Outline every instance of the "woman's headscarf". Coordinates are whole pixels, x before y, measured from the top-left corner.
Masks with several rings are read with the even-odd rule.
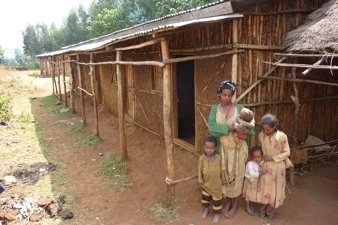
[[[237,85],[233,82],[229,80],[224,80],[226,81],[221,82],[217,90],[217,94],[221,94],[223,90],[227,89],[231,90],[233,94],[235,93]]]

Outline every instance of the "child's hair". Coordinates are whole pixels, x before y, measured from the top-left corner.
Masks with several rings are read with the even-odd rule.
[[[263,154],[262,147],[257,145],[255,146],[253,146],[250,150],[250,157],[252,158],[254,152],[260,152],[262,156]]]
[[[283,130],[279,123],[277,118],[275,118],[277,117],[271,114],[265,114],[261,119],[261,123],[262,125],[265,124],[271,127],[275,127],[277,130],[281,131]]]
[[[207,138],[204,142],[204,145],[206,142],[213,143],[214,143],[215,147],[217,147],[217,140],[213,137],[211,136]]]

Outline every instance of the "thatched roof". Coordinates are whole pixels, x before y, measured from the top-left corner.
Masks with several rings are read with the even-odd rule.
[[[319,9],[310,14],[305,23],[296,29],[292,31],[288,34],[284,44],[284,46],[288,52],[298,52],[302,51],[313,52],[338,52],[338,0],[331,0]]]

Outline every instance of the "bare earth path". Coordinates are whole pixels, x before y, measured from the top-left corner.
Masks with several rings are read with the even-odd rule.
[[[87,110],[88,126],[77,132],[70,131],[68,122],[80,121],[80,113],[65,117],[59,117],[48,112],[42,103],[42,97],[51,94],[51,90],[45,86],[40,87],[39,78],[34,78],[34,84],[36,88],[35,99],[30,100],[32,109],[36,124],[42,128],[41,133],[49,154],[56,158],[59,163],[58,169],[63,171],[65,175],[65,187],[71,196],[70,200],[75,216],[73,220],[60,224],[107,225],[127,225],[168,224],[187,225],[210,224],[211,216],[206,220],[199,219],[200,207],[200,193],[196,179],[191,181],[177,185],[177,197],[184,203],[178,219],[164,222],[156,219],[151,215],[150,208],[157,202],[165,200],[166,196],[166,186],[164,182],[166,174],[166,164],[163,140],[158,137],[131,124],[127,124],[128,149],[130,158],[128,164],[130,186],[122,190],[116,190],[112,188],[108,179],[100,174],[100,168],[102,160],[112,154],[120,154],[118,144],[118,122],[115,116],[102,107],[100,109],[100,130],[103,141],[95,145],[87,146],[81,145],[81,139],[94,130],[92,118],[93,111],[90,103],[86,102]],[[337,224],[338,218],[338,178],[337,167],[327,167],[325,168],[317,168],[314,173],[297,178],[297,186],[291,189],[291,193],[287,191],[287,199],[274,220],[261,219],[256,216],[248,216],[243,209],[244,202],[241,200],[241,206],[234,220],[227,220],[223,216],[218,224],[288,225],[296,225],[300,224],[313,225]],[[177,170],[177,177],[183,177],[196,174],[197,157],[189,152],[177,149],[175,155]],[[81,108],[76,103],[76,109]],[[103,156],[98,155],[103,152]],[[53,185],[53,176],[51,178]]]

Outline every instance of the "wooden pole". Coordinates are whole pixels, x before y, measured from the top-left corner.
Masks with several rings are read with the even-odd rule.
[[[293,81],[294,96],[290,96],[293,101],[295,105],[294,119],[293,126],[293,142],[291,154],[291,159],[294,163],[295,156],[295,153],[297,145],[298,124],[298,120],[300,107],[299,98],[299,94],[296,83],[294,82]],[[292,186],[295,186],[295,178],[294,167],[292,167],[289,169],[290,173],[290,182]],[[292,68],[292,75],[295,80],[296,77],[296,68]]]
[[[264,61],[263,63],[268,64],[275,65],[273,66],[288,67],[305,68],[321,69],[330,70],[338,70],[338,66],[332,65],[317,65],[301,64],[283,63],[278,63],[268,62]]]
[[[125,129],[124,106],[123,102],[124,96],[124,80],[123,78],[121,69],[122,69],[120,64],[116,64],[116,69],[118,88],[118,112],[119,128],[120,148],[122,152],[122,156],[123,160],[128,158],[127,146]],[[116,60],[117,62],[121,60],[122,58],[122,52],[120,51],[116,51]]]
[[[130,50],[142,48],[150,45],[154,45],[155,44],[161,40],[163,39],[153,39],[155,40],[151,40],[140,44],[124,47],[117,48],[114,50],[119,51],[121,51]]]
[[[322,85],[337,86],[338,86],[338,83],[333,83],[320,81],[316,80],[302,79],[289,78],[279,77],[260,77],[259,75],[259,78],[264,79],[279,80],[291,82],[295,83],[296,82],[309,83]]]
[[[54,96],[56,91],[55,90],[54,82],[55,84],[54,79],[55,81],[54,72],[54,65],[53,64],[49,62],[50,64],[50,74],[52,78],[52,84],[53,94]]]
[[[315,63],[312,65],[319,65],[324,61],[325,57],[323,57]],[[309,68],[307,69],[301,73],[303,74],[301,75],[305,75],[304,76],[309,73],[312,69],[313,68]]]
[[[93,65],[90,65],[90,73],[89,71],[91,81],[91,85],[93,101],[95,116],[96,133],[96,134],[99,138],[99,129],[98,112],[96,98],[95,90],[94,85],[94,83],[95,69]],[[90,54],[90,62],[93,62],[93,54]]]
[[[57,65],[58,79],[58,88],[59,90],[58,95],[60,100],[62,101],[62,97],[61,86],[61,82],[60,67],[60,63],[58,59],[57,61]]]
[[[66,69],[65,68],[66,63],[62,63],[63,77],[64,94],[65,96],[65,104],[66,108],[68,106],[67,95],[66,81],[65,76]]]
[[[164,134],[166,153],[168,178],[174,181],[175,175],[174,155],[173,132],[173,107],[172,103],[173,95],[173,91],[172,82],[173,84],[171,69],[170,65],[165,65],[163,69],[163,116],[164,130]],[[169,59],[169,45],[167,40],[162,40],[161,43],[162,61]],[[167,184],[167,192],[168,196],[175,196],[175,185],[171,185]]]
[[[75,86],[74,81],[74,76],[72,67],[71,63],[68,63],[69,67],[69,71],[70,87],[70,98],[71,112],[74,113],[75,113],[75,107],[74,90]],[[70,60],[70,57],[67,58]]]
[[[237,83],[237,79],[238,65],[238,56],[237,54],[233,54],[232,57],[232,67],[231,78],[232,82]],[[235,45],[238,41],[238,31],[237,33],[238,25],[237,20],[233,20],[232,23],[232,40]],[[235,92],[235,95],[234,95],[232,100],[234,101],[236,100],[236,96],[237,92]],[[237,49],[235,48],[232,50],[237,51]]]
[[[86,124],[86,118],[85,105],[84,96],[82,91],[80,91],[80,96],[82,109],[82,113],[83,123]],[[80,64],[77,64],[78,78],[79,85],[81,89],[83,89],[83,85],[81,71]],[[80,60],[79,54],[77,54],[76,56],[77,58],[78,63]]]
[[[317,57],[324,57],[328,58],[333,57],[338,57],[338,54],[329,53],[321,54],[304,54],[288,53],[275,53],[276,56],[280,56],[295,57],[312,57],[310,58]]]

